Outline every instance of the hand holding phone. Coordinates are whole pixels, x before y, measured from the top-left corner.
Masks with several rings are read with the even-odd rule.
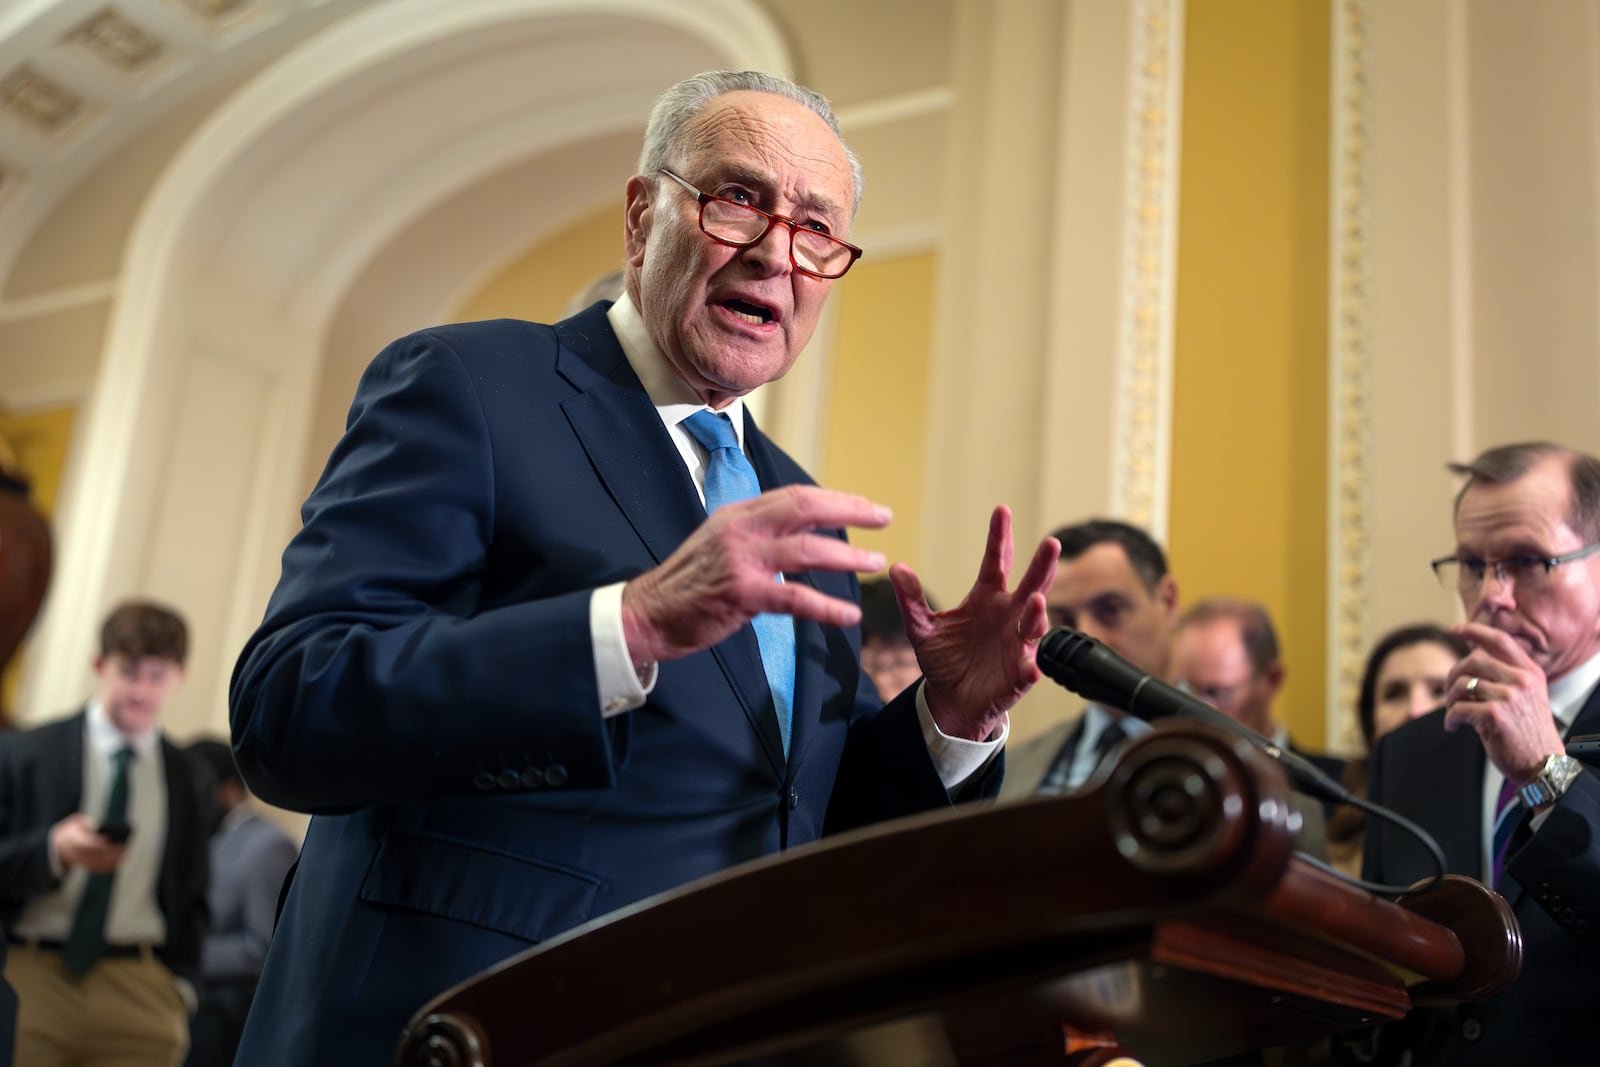
[[[121,841],[115,841],[106,835],[90,816],[82,813],[72,813],[55,824],[49,832],[51,846],[63,865],[68,868],[83,867],[91,873],[102,874],[115,871],[124,858],[124,849]],[[131,827],[109,827],[125,841],[131,831]]]
[[[105,822],[99,826],[97,832],[109,841],[116,844],[125,844],[132,834],[132,826],[126,822]]]

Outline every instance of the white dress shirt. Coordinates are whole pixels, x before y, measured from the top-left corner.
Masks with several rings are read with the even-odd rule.
[[[626,293],[612,305],[607,317],[630,365],[652,401],[704,504],[707,454],[681,423],[695,412],[708,409],[692,389],[675,374],[649,336],[642,318]],[[642,665],[636,670],[626,645],[621,616],[622,582],[597,589],[591,597],[590,625],[601,710],[607,718],[642,706],[656,681],[655,664]],[[1009,731],[1009,717],[1004,719],[997,738],[981,742],[949,737],[937,728],[919,685],[917,707],[924,737],[945,787],[956,788],[987,764],[1002,747]],[[739,397],[718,412],[730,418],[742,450],[745,438],[744,405]]]

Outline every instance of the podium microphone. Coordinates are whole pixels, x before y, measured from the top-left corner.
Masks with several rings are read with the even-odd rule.
[[[1073,630],[1058,626],[1047,634],[1038,645],[1036,660],[1042,672],[1057,683],[1087,699],[1125,712],[1146,722],[1172,715],[1198,719],[1246,739],[1283,766],[1297,790],[1337,804],[1349,799],[1348,790],[1306,760],[1226,716],[1191,695],[1144,672],[1098,640]]]
[[[1388,821],[1418,841],[1429,855],[1435,872],[1425,884],[1430,886],[1444,877],[1448,865],[1439,844],[1418,825],[1394,812],[1356,796],[1307,761],[1226,716],[1191,695],[1144,672],[1100,642],[1074,630],[1058,627],[1049,632],[1038,644],[1036,660],[1042,672],[1062,686],[1090,700],[1123,711],[1145,721],[1176,715],[1202,720],[1244,738],[1282,765],[1295,788],[1327,801],[1349,803],[1375,817]],[[1425,885],[1393,886],[1351,878],[1315,858],[1305,857],[1307,861],[1344,881],[1379,895],[1399,897],[1422,890]]]

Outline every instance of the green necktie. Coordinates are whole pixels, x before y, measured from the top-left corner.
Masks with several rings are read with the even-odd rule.
[[[103,953],[105,946],[105,929],[115,871],[107,874],[90,874],[76,912],[70,934],[63,948],[63,958],[68,972],[78,977],[86,973]],[[135,753],[125,746],[114,755],[114,770],[102,825],[125,822],[128,794],[128,766]]]

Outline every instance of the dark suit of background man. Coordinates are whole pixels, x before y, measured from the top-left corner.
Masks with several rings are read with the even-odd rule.
[[[859,663],[855,572],[879,569],[882,556],[846,544],[841,527],[885,525],[888,510],[861,498],[819,488],[753,425],[739,398],[785,373],[810,336],[832,282],[855,258],[843,243],[861,190],[857,169],[822,98],[767,74],[715,74],[689,79],[657,102],[624,210],[626,294],[552,326],[506,321],[437,328],[399,340],[378,356],[360,383],[344,436],[307,504],[264,621],[243,652],[232,685],[233,747],[247,783],[266,801],[314,814],[240,1049],[240,1065],[388,1064],[405,1019],[432,996],[510,955],[584,921],[700,876],[842,829],[994,791],[1008,709],[1039,676],[1033,658],[1057,546],[1047,539],[1012,592],[1010,512],[996,508],[977,582],[959,606],[935,615],[904,563],[892,571],[925,678],[883,707]],[[702,494],[742,450],[705,447],[683,422],[708,411],[728,415],[765,493],[706,512]],[[787,632],[794,644],[792,675],[760,643]],[[794,683],[788,753],[773,695]],[[816,917],[772,916],[774,935]],[[630,981],[629,960],[617,959],[617,982]]]
[[[108,1064],[176,1067],[188,1045],[188,1019],[205,919],[207,808],[194,769],[158,727],[161,710],[182,679],[188,644],[186,625],[177,614],[157,604],[134,602],[121,605],[105,621],[93,667],[100,680],[96,694],[81,713],[19,733],[0,735],[0,918],[11,946],[5,973],[19,994],[17,1063],[35,1067]],[[119,776],[125,781],[125,821],[132,831],[124,846],[100,833],[101,820],[112,813]]]
[[[1473,648],[1452,670],[1444,709],[1411,721],[1380,739],[1371,763],[1371,799],[1410,817],[1440,841],[1451,871],[1488,881],[1494,876],[1493,819],[1505,779],[1527,790],[1527,804],[1511,811],[1498,889],[1516,911],[1525,945],[1522,977],[1505,992],[1486,1002],[1415,1012],[1405,1023],[1381,1035],[1379,1061],[1453,1065],[1592,1062],[1595,1052],[1593,1007],[1600,971],[1600,778],[1564,754],[1563,735],[1600,731],[1600,553],[1600,461],[1550,444],[1497,447],[1455,470],[1467,477],[1455,505],[1455,553],[1434,566],[1461,601],[1469,621],[1454,628]],[[1364,863],[1366,878],[1405,885],[1430,873],[1426,857],[1412,842],[1381,821],[1369,820]]]
[[[191,1045],[184,1067],[232,1067],[245,1022],[274,929],[281,890],[298,854],[298,844],[282,829],[254,809],[233,760],[230,746],[222,740],[206,738],[191,743],[186,752],[211,784],[215,822],[210,844],[209,928],[202,944],[197,1008],[191,1023]]]

